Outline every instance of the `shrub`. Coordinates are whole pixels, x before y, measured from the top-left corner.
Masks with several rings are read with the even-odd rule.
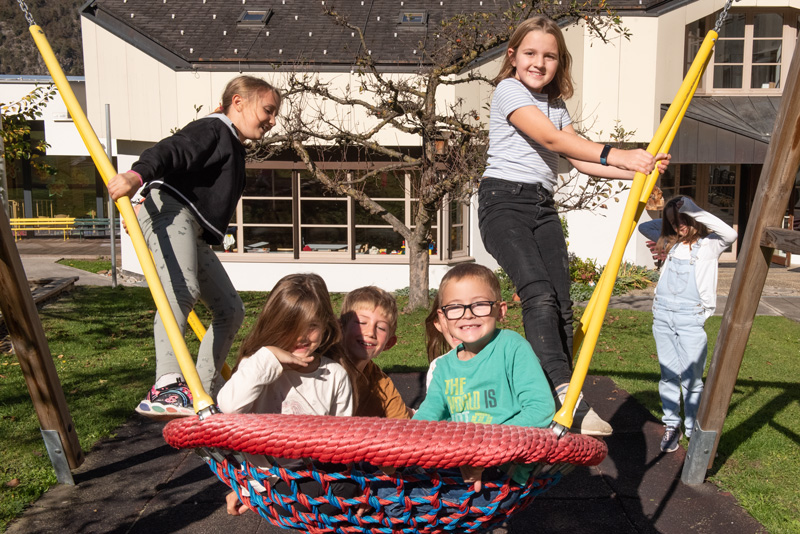
[[[509,276],[505,272],[502,268],[498,268],[495,272],[500,282],[502,299],[507,302],[512,302],[515,291],[514,285]]]
[[[598,281],[602,272],[602,268],[598,266],[595,260],[591,259],[582,259],[571,253],[569,256],[569,263],[570,279],[572,283],[579,283],[593,285]]]
[[[624,262],[620,267],[614,289],[613,294],[623,294],[636,289],[643,289],[658,281],[659,272],[641,267],[629,262]]]
[[[590,298],[603,271],[604,267],[598,266],[595,259],[582,259],[573,254],[569,254],[569,267],[571,284],[570,289],[570,298],[574,301],[585,301]],[[624,262],[620,267],[614,287],[611,294],[616,296],[625,294],[632,290],[645,288],[657,282],[660,272],[641,267],[629,262]],[[498,269],[496,273],[501,283],[503,299],[509,302],[512,300],[515,289],[512,282],[508,276],[502,269]]]

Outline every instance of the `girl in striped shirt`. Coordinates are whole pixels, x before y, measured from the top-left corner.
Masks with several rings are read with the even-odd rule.
[[[554,21],[544,16],[536,16],[521,23],[510,39],[507,53],[498,76],[490,110],[488,162],[479,189],[479,227],[485,247],[511,279],[522,302],[525,333],[541,363],[556,396],[562,403],[571,375],[572,339],[572,303],[569,296],[569,264],[566,244],[553,196],[557,180],[559,156],[563,156],[580,172],[593,176],[612,179],[632,179],[637,171],[648,175],[657,164],[663,173],[670,157],[664,154],[653,156],[644,150],[622,150],[590,141],[577,135],[564,102],[572,96],[571,57],[560,29]],[[574,417],[573,431],[598,436],[610,435],[613,429],[581,399]]]

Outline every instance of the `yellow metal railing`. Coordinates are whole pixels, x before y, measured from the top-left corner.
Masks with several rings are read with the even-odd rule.
[[[64,240],[69,239],[69,234],[74,228],[75,218],[69,217],[43,217],[39,218],[13,218],[9,219],[10,226],[16,241],[21,239],[20,232],[52,231],[61,232]]]

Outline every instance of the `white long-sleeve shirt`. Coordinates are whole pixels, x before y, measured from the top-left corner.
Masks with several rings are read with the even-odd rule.
[[[711,232],[708,236],[699,240],[700,248],[695,265],[695,278],[702,305],[705,311],[706,318],[714,314],[716,306],[716,295],[718,272],[718,260],[721,255],[731,244],[735,242],[738,236],[736,231],[719,218],[701,209],[688,198],[683,196],[684,202],[680,212],[705,225]],[[649,240],[657,241],[660,235],[662,220],[657,219],[643,223],[638,226],[639,231]],[[673,248],[670,255],[662,267],[662,272],[668,268],[668,263],[673,256],[678,259],[687,260],[691,258],[691,250],[689,245],[682,243],[677,243]],[[655,292],[658,296],[658,285]]]
[[[254,354],[240,362],[237,370],[219,392],[217,398],[218,406],[223,413],[276,413],[289,414],[351,416],[353,412],[352,388],[347,373],[343,367],[329,358],[322,356],[318,368],[311,373],[302,373],[292,370],[286,370],[269,349],[263,347]]]

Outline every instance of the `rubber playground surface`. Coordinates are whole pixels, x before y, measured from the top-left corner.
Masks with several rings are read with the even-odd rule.
[[[683,533],[688,532],[740,534],[767,532],[733,498],[710,483],[690,487],[680,482],[685,449],[667,455],[658,450],[663,426],[649,412],[607,378],[589,376],[583,393],[598,413],[612,424],[616,433],[607,439],[610,455],[596,468],[576,468],[551,490],[537,498],[529,508],[515,516],[508,531],[512,533]],[[218,481],[203,461],[192,452],[171,449],[160,434],[165,423],[152,421],[134,413],[125,425],[119,428],[117,438],[101,442],[87,455],[86,463],[73,473],[75,486],[55,485],[8,527],[8,534],[49,533],[183,533],[228,534],[233,531],[255,533],[276,533],[284,531],[251,513],[238,517],[227,516],[224,502],[227,486]],[[425,376],[420,373],[391,375],[408,404],[419,404]]]

